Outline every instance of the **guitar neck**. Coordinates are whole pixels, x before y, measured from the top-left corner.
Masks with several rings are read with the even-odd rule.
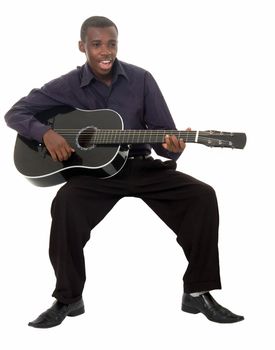
[[[94,127],[87,127],[81,130],[69,129],[54,129],[67,138],[77,138],[79,145],[83,148],[88,148],[94,145],[101,145],[144,144],[157,144],[164,143],[166,135],[173,135],[187,143],[199,143],[211,147],[219,147],[236,148],[243,149],[246,143],[246,135],[242,133],[214,131],[189,131],[167,130],[132,130],[110,129],[98,129]]]

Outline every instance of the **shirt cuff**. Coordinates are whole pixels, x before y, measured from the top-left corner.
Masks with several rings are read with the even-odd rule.
[[[38,122],[31,126],[30,134],[32,138],[33,139],[41,143],[43,142],[43,137],[46,132],[52,128],[48,125],[45,125]]]
[[[162,145],[158,144],[157,144],[152,147],[159,156],[174,160],[175,161],[179,158],[182,153],[177,153],[171,152],[165,149]]]

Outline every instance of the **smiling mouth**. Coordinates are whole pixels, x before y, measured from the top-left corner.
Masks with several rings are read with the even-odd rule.
[[[111,59],[107,60],[101,60],[99,63],[100,68],[104,70],[109,70],[112,66],[113,60]]]

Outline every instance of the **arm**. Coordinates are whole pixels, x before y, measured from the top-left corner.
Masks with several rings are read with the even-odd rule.
[[[145,123],[149,129],[159,129],[176,130],[176,127],[172,117],[165,100],[156,82],[150,73],[146,72],[145,81]],[[181,154],[185,147],[183,140],[179,140],[174,136],[168,135],[165,139],[165,143],[161,145],[153,145],[154,150],[158,155],[175,160],[177,160]]]
[[[43,111],[49,109],[54,106],[53,101],[51,101],[42,94],[41,90],[35,89],[30,92],[28,96],[22,98],[12,106],[12,108],[6,113],[5,118],[7,125],[18,132],[21,135],[29,139],[33,139],[41,143],[44,134],[50,127],[43,124],[35,118],[35,114]]]
[[[35,115],[40,112],[50,109],[57,106],[68,105],[69,94],[66,99],[66,89],[61,78],[59,78],[45,85],[40,89],[33,89],[28,96],[22,98],[6,113],[5,118],[7,125],[16,130],[20,134],[26,138],[33,139],[39,142],[43,142],[54,160],[58,160],[60,161],[68,159],[68,158],[74,150],[70,147],[65,139],[54,131],[47,125],[45,125],[35,118]]]

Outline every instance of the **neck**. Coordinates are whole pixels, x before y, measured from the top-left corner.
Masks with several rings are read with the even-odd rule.
[[[112,82],[112,72],[111,72],[107,75],[101,76],[95,75],[97,79],[98,80],[104,84],[108,86],[111,86]]]

